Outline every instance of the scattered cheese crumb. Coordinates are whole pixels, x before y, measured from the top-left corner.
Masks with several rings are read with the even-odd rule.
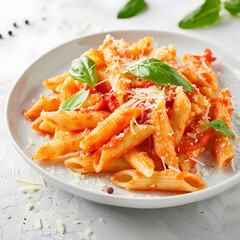
[[[45,178],[40,175],[39,175],[42,182],[43,186],[47,187],[47,182]]]
[[[30,146],[34,146],[35,145],[32,139],[33,138],[28,137],[28,142]]]
[[[15,177],[17,178],[13,179],[17,182],[20,182],[25,183],[31,185],[41,185],[41,183],[34,182],[27,180]]]
[[[79,220],[76,220],[75,223],[77,225],[83,223]]]
[[[90,236],[93,232],[90,228],[86,228],[88,229],[85,229],[85,233],[86,237]]]
[[[57,220],[58,227],[61,233],[65,233],[65,229],[64,225],[60,219]]]
[[[41,10],[45,10],[46,9],[44,5],[42,4],[40,4],[39,7]]]
[[[75,35],[79,35],[83,33],[87,28],[88,27],[88,23],[86,22],[80,25],[74,25],[72,29],[72,33]]]
[[[36,218],[35,220],[36,226],[38,229],[42,229],[43,225],[42,227],[42,222],[40,218]]]
[[[101,218],[99,218],[98,221],[98,223],[105,223],[103,219]]]
[[[102,182],[98,183],[97,182],[97,186],[101,189],[99,190],[104,191],[104,189],[106,186],[106,184]]]
[[[187,136],[191,137],[192,138],[196,139],[196,135],[189,132],[187,132]]]
[[[104,30],[105,29],[101,26],[100,25],[97,29],[97,32],[103,32]]]
[[[30,212],[33,208],[33,206],[31,202],[27,204],[26,203],[26,207]]]
[[[23,192],[34,191],[34,192],[38,191],[38,187],[34,186],[28,186],[26,187],[19,187],[19,190]]]

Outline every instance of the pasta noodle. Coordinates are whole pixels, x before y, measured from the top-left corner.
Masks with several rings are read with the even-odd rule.
[[[204,182],[199,176],[195,174],[182,172],[178,173],[175,171],[169,170],[159,171],[155,171],[151,177],[147,177],[142,175],[135,170],[124,170],[114,174],[112,178],[113,183],[117,185],[118,187],[122,187],[127,189],[144,190],[168,190],[175,191],[192,192],[200,190],[206,188],[206,184]]]

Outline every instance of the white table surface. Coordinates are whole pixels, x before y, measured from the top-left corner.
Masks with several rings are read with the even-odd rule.
[[[29,180],[40,181],[39,175],[28,166],[12,145],[7,133],[4,117],[4,111],[7,96],[11,86],[17,78],[32,62],[52,48],[62,43],[77,37],[102,31],[134,29],[168,30],[191,34],[213,42],[240,56],[240,18],[231,18],[223,12],[224,18],[220,23],[208,28],[197,30],[183,30],[178,28],[177,23],[184,15],[202,2],[201,0],[167,0],[146,0],[149,4],[148,11],[129,20],[117,20],[116,15],[118,10],[126,1],[106,0],[102,1],[90,0],[1,0],[0,5],[0,32],[3,36],[3,40],[0,39],[0,177],[1,181],[0,190],[0,239],[8,240],[13,239],[99,239],[103,240],[134,239],[166,239],[170,240],[185,239],[239,239],[240,229],[240,184],[229,190],[208,200],[173,208],[150,210],[141,210],[120,208],[103,205],[85,200],[68,193],[48,183],[46,188],[42,186],[38,192],[25,194],[18,191],[19,187],[25,185],[14,181],[14,177],[22,177]],[[74,35],[72,29],[74,25],[79,25],[88,24],[86,30],[78,35]],[[61,219],[67,229],[65,234],[60,233],[57,223],[57,219]],[[42,221],[43,229],[36,228],[34,220],[39,217]],[[34,207],[33,211],[28,211],[26,206],[30,201]],[[93,233],[87,236],[86,229],[91,229]],[[14,33],[11,38],[7,33],[10,29]],[[17,23],[18,29],[12,26],[13,21]],[[30,25],[23,24],[26,19],[30,21]]]

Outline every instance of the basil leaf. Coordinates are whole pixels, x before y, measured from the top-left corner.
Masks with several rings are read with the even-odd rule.
[[[231,14],[235,15],[239,13],[240,13],[240,0],[226,0],[224,3],[224,8],[230,12]]]
[[[117,17],[120,18],[130,18],[144,11],[147,7],[147,5],[144,0],[129,0],[126,5],[119,11]]]
[[[185,89],[191,92],[195,91],[194,90],[192,86],[189,82],[170,66],[161,61],[157,59],[147,59],[140,63],[134,65],[129,68],[129,71],[136,76],[143,79],[150,79],[154,82],[162,85],[173,84],[178,86],[182,86]]]
[[[60,110],[66,112],[70,111],[74,111],[76,109],[81,106],[81,105],[87,98],[89,94],[89,90],[85,91],[82,91],[73,95],[69,98],[60,106]]]
[[[198,8],[184,17],[179,23],[179,27],[185,29],[189,29],[200,28],[205,26],[214,24],[216,22],[220,19],[219,12],[221,8],[221,5],[220,0],[205,0],[204,4],[202,5]]]
[[[84,85],[88,85],[92,88],[94,88],[97,82],[97,77],[95,68],[96,66],[94,62],[89,57],[85,56],[73,60],[71,67],[71,68],[69,72],[70,76],[75,79],[81,81]]]
[[[227,123],[221,120],[214,120],[208,123],[204,123],[204,125],[208,126],[215,129],[216,130],[221,132],[230,137],[235,137],[235,136],[231,130],[227,127]]]

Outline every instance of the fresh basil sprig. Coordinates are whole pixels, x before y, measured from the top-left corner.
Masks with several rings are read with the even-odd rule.
[[[228,136],[233,138],[234,137],[235,137],[234,133],[227,127],[227,123],[221,120],[213,120],[213,121],[206,123],[203,124],[205,125],[215,129],[216,130],[221,132]]]
[[[96,69],[96,64],[90,58],[86,56],[82,56],[82,57],[76,59],[72,62],[70,71],[69,72],[70,76],[75,79],[80,81],[85,85],[87,85],[91,87],[92,88],[94,88],[97,82],[97,77],[95,67]]]
[[[240,0],[226,0],[224,3],[224,8],[229,11],[232,15],[236,15],[236,14],[240,13]]]
[[[129,0],[125,6],[119,11],[117,17],[120,18],[130,18],[144,11],[147,7],[147,5],[145,1],[143,0]]]
[[[220,0],[205,0],[204,4],[202,5],[198,8],[184,17],[179,23],[179,27],[185,29],[189,29],[200,28],[206,26],[211,25],[218,21],[220,18],[219,13],[221,8],[221,4]]]
[[[182,86],[185,89],[191,92],[195,91],[194,90],[192,86],[189,82],[170,66],[161,61],[157,59],[147,59],[140,63],[132,66],[128,69],[131,73],[140,78],[145,79],[149,79],[158,84],[165,85],[170,84],[168,83],[173,84],[178,86]]]
[[[69,98],[60,106],[60,110],[66,112],[73,111],[79,107],[80,107],[82,103],[86,100],[89,94],[89,90],[85,91],[84,90],[80,92],[73,95]]]

